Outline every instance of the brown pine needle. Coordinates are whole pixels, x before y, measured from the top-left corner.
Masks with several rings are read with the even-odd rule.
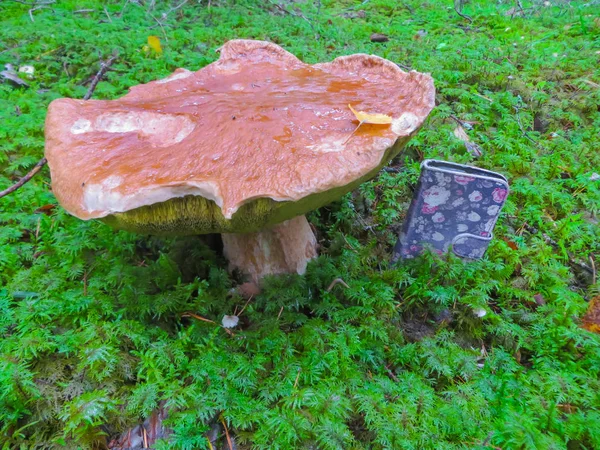
[[[198,320],[199,320],[210,323],[216,324],[217,323],[209,319],[207,319],[201,316],[191,312],[186,312],[181,315],[181,317],[192,317]]]
[[[334,279],[326,290],[328,292],[330,292],[333,288],[335,286],[338,284],[340,284],[346,288],[349,288],[349,286],[345,283],[343,279],[339,278],[335,278],[337,279]]]
[[[240,312],[238,313],[240,314],[236,314],[239,318],[244,311],[248,305],[249,303],[253,298],[253,296],[250,296]]]
[[[297,386],[299,381],[299,377],[301,372],[301,368],[298,368],[297,375],[295,379],[295,380],[293,388],[296,389]]]
[[[222,415],[221,414],[220,419],[222,424],[224,428],[226,434],[226,438],[228,443],[229,450],[233,450],[233,447],[231,439],[224,419]]]

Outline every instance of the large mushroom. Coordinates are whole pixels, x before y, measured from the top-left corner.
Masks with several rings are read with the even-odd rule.
[[[410,140],[434,106],[434,88],[431,76],[413,71],[405,72],[384,58],[363,54],[340,57],[331,62],[308,65],[272,42],[233,39],[220,48],[220,59],[196,72],[178,68],[170,77],[131,88],[127,95],[112,101],[59,99],[50,103],[46,123],[46,155],[51,173],[53,193],[68,212],[82,219],[100,219],[113,227],[142,233],[180,235],[222,233],[225,254],[232,268],[238,268],[256,280],[267,274],[286,272],[303,273],[309,260],[316,256],[316,238],[303,214],[333,201],[375,175]],[[348,104],[358,111],[389,116],[389,124],[369,124],[369,120],[359,123]]]

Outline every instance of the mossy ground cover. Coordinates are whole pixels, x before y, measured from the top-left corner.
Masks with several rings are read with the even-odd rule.
[[[600,339],[578,326],[589,300],[598,294],[600,181],[593,174],[600,172],[600,73],[600,7],[598,2],[474,2],[459,6],[464,18],[448,2],[405,0],[282,2],[223,1],[61,1],[45,5],[0,0],[0,63],[36,68],[28,87],[0,83],[0,187],[8,186],[29,170],[43,155],[43,123],[49,101],[61,97],[82,98],[102,61],[118,51],[118,58],[96,89],[93,98],[110,99],[124,94],[130,86],[165,76],[178,67],[197,69],[216,59],[215,49],[230,38],[272,40],[311,64],[356,52],[377,54],[412,69],[431,73],[436,81],[438,105],[421,131],[391,167],[353,193],[309,216],[319,234],[321,256],[308,267],[307,275],[268,279],[264,291],[249,302],[233,335],[213,324],[185,316],[186,311],[216,321],[245,305],[213,238],[155,238],[114,231],[102,223],[79,221],[55,205],[47,168],[17,192],[0,200],[0,440],[6,448],[104,448],[107,442],[164,405],[173,434],[157,448],[211,448],[206,434],[213,422],[225,423],[238,448],[399,449],[501,448],[506,449],[600,449]],[[393,268],[388,262],[397,229],[405,215],[423,157],[436,157],[500,171],[510,179],[512,190],[485,259],[473,262],[429,255]],[[459,123],[483,154],[476,162],[454,131]],[[150,34],[161,38],[162,56],[145,47]],[[372,43],[368,37],[375,32],[390,36],[387,42]],[[472,313],[478,307],[488,312],[481,319]],[[327,287],[338,277],[348,285]],[[226,448],[226,435],[216,440]]]

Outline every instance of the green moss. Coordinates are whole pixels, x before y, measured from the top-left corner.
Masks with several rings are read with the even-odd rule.
[[[116,231],[97,221],[82,221],[65,213],[54,199],[46,167],[16,193],[0,199],[0,449],[104,449],[108,441],[148,418],[160,405],[166,405],[173,434],[155,449],[207,449],[207,432],[221,416],[239,449],[505,449],[600,449],[600,338],[579,328],[588,300],[600,294],[599,277],[582,268],[600,262],[600,185],[593,175],[600,172],[600,132],[597,2],[522,1],[523,15],[514,1],[459,1],[472,23],[456,14],[451,3],[414,0],[269,1],[227,0],[199,1],[183,1],[62,0],[37,9],[28,4],[0,0],[0,64],[35,66],[29,89],[0,81],[0,190],[26,174],[44,154],[44,117],[50,100],[64,96],[82,98],[102,61],[117,50],[120,56],[94,91],[95,99],[117,99],[130,87],[168,75],[179,66],[195,70],[217,59],[214,50],[232,37],[273,40],[311,64],[356,52],[373,53],[434,76],[438,103],[427,122],[391,166],[337,201],[341,191],[295,203],[296,213],[314,209],[309,218],[319,237],[321,257],[309,264],[306,275],[266,279],[262,293],[248,301],[230,290],[237,285],[219,251],[219,240],[204,236],[165,238]],[[507,174],[512,188],[485,259],[469,263],[431,255],[391,268],[388,264],[397,231],[406,213],[424,156],[474,164]],[[469,123],[464,130],[484,153],[475,161],[454,133],[456,118]],[[214,324],[186,316],[188,311],[215,322],[244,308],[233,336]],[[267,200],[260,206],[265,224],[291,213]],[[164,50],[161,56],[144,51],[148,35],[159,35]],[[389,42],[374,43],[368,38],[373,31],[389,35]],[[212,448],[228,448],[222,432]],[[472,308],[485,308],[488,315],[475,318]],[[338,277],[348,284],[328,287]]]

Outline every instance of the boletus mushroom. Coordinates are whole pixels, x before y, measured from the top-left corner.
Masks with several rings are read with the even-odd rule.
[[[147,234],[180,235],[222,233],[225,254],[232,268],[238,268],[256,281],[266,274],[289,272],[303,273],[309,260],[317,255],[316,240],[304,214],[341,197],[375,175],[413,136],[434,106],[434,88],[431,76],[413,71],[406,73],[388,59],[362,54],[339,57],[331,62],[309,65],[273,43],[249,40],[233,40],[220,47],[220,59],[196,72],[179,69],[167,78],[132,87],[127,95],[113,101],[58,99],[50,103],[46,123],[46,155],[51,173],[53,193],[68,212],[84,220],[99,219],[113,227]],[[356,111],[390,119],[381,121],[357,118],[349,105]]]

